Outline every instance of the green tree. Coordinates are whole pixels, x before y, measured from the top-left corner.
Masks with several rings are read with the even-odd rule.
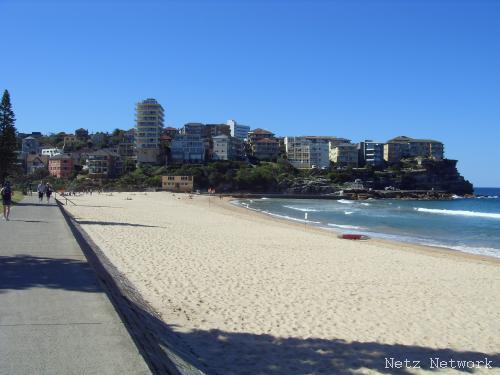
[[[11,104],[9,91],[5,89],[0,105],[0,183],[3,183],[6,178],[12,170],[16,162],[16,157],[17,143],[16,139],[15,116]]]

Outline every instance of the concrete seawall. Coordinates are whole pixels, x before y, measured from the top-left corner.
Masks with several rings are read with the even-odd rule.
[[[194,353],[176,334],[169,325],[161,320],[158,315],[136,290],[128,279],[118,271],[101,250],[86,233],[74,218],[65,210],[63,201],[57,202],[70,228],[88,260],[91,264],[114,306],[125,323],[128,330],[148,364],[152,372],[156,374],[195,375],[209,374],[208,366],[200,362]]]

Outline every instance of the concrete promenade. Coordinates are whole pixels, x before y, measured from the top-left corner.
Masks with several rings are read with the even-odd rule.
[[[38,197],[27,198],[12,208],[11,220],[7,222],[0,218],[0,374],[150,374],[149,370],[128,332],[107,296],[99,284],[96,275],[86,260],[57,205],[53,201],[50,205],[38,203]]]

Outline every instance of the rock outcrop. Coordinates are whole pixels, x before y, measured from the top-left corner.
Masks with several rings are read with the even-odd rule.
[[[377,197],[396,197],[396,190],[400,196],[402,191],[407,191],[406,197],[411,197],[412,193],[416,198],[435,199],[450,197],[455,194],[460,196],[473,194],[473,185],[460,175],[456,167],[457,161],[445,159],[440,161],[430,160],[406,160],[401,165],[388,168],[384,170],[362,169],[363,168],[330,172],[318,176],[300,177],[290,177],[282,180],[273,191],[288,194],[332,194],[341,190],[346,190],[345,185],[358,179],[363,186],[362,191],[367,192],[372,190],[386,192]],[[371,191],[368,195],[375,197]],[[392,190],[385,190],[388,186]],[[342,180],[338,181],[340,176]]]

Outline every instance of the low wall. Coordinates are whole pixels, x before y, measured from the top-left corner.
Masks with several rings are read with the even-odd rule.
[[[207,366],[200,361],[193,352],[177,335],[168,324],[162,321],[152,307],[147,303],[123,274],[117,270],[101,250],[92,240],[69,212],[65,210],[63,201],[56,200],[58,205],[72,232],[91,266],[95,271],[100,282],[121,318],[150,369],[155,374],[194,375],[209,374]]]

